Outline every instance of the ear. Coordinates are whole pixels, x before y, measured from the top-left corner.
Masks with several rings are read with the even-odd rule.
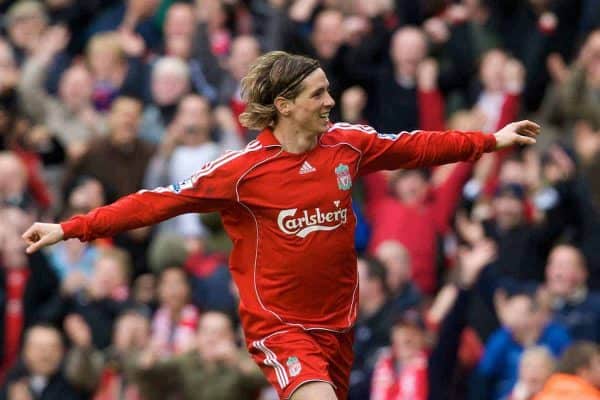
[[[288,116],[290,112],[292,105],[292,101],[283,97],[279,96],[274,100],[274,104],[277,110],[280,114],[284,116]]]

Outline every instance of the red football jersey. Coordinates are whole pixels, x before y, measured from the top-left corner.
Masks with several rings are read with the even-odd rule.
[[[83,216],[77,216],[62,224],[66,239],[75,237],[85,240],[114,235],[122,231],[156,223],[182,213],[220,211],[225,227],[234,244],[230,259],[232,276],[239,289],[241,320],[248,339],[260,338],[286,325],[342,331],[354,325],[357,311],[358,286],[354,238],[355,218],[351,206],[351,186],[358,175],[382,169],[412,168],[466,160],[477,160],[484,151],[492,151],[496,145],[494,136],[476,132],[433,132],[419,131],[394,134],[379,134],[369,126],[337,123],[320,136],[316,147],[300,155],[285,152],[270,129],[266,129],[242,151],[229,152],[202,167],[197,173],[185,181],[163,188],[142,191],[122,198],[113,204],[99,208]]]

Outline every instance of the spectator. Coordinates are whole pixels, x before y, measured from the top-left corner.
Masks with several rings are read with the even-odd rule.
[[[283,27],[279,33],[282,49],[295,53],[304,54],[310,57],[317,59],[329,78],[331,95],[338,104],[342,92],[349,84],[349,74],[344,65],[347,49],[344,25],[344,15],[339,9],[333,8],[317,9],[318,2],[296,2],[300,7],[290,7],[289,17],[283,14],[279,14],[282,19],[279,23]],[[314,18],[312,25],[312,29],[306,34],[305,27],[310,21],[314,11]],[[337,107],[332,111],[333,115],[340,115]]]
[[[24,248],[19,236],[23,227],[30,223],[32,217],[20,209],[13,207],[0,208],[0,217],[4,223],[0,231],[0,344],[0,383],[4,381],[6,373],[17,359],[24,331],[37,322],[46,322],[48,317],[45,311],[46,304],[58,291],[58,280],[54,272],[50,267],[44,255],[40,254],[27,257],[24,253]]]
[[[369,258],[367,259],[358,259],[359,293],[359,318],[355,328],[355,338],[354,347],[355,360],[351,374],[351,381],[349,398],[354,399],[368,398],[371,377],[377,358],[379,349],[389,344],[389,332],[394,318],[391,312],[389,301],[389,290],[386,277],[386,269],[379,261]]]
[[[226,63],[226,73],[221,84],[219,96],[219,103],[228,106],[232,111],[237,122],[239,116],[244,110],[246,105],[241,98],[240,84],[242,79],[247,73],[253,61],[261,55],[261,49],[258,41],[255,37],[248,35],[243,36],[239,36],[233,40],[231,47],[231,52]],[[238,131],[243,138],[248,138],[249,133],[238,121]]]
[[[196,95],[189,95],[184,97],[177,108],[177,112],[156,154],[151,160],[145,179],[145,187],[165,186],[174,182],[182,183],[189,177],[196,173],[199,167],[215,159],[227,150],[237,150],[242,146],[236,131],[236,126],[230,111],[222,106],[213,111],[207,99]],[[205,230],[196,214],[189,214],[176,218],[161,225],[163,230],[170,231],[189,237],[196,237],[206,234]],[[214,141],[218,138],[219,142]]]
[[[600,342],[600,316],[598,312],[600,305],[600,293],[587,289],[587,283],[588,275],[585,260],[580,250],[571,245],[557,245],[552,250],[548,258],[546,269],[546,280],[541,289],[549,298],[550,304],[556,320],[564,325],[573,339]]]
[[[68,184],[81,175],[96,177],[114,196],[119,197],[142,188],[144,174],[153,151],[153,147],[140,139],[138,133],[142,107],[140,101],[130,97],[119,97],[112,105],[108,120],[109,130],[109,136],[100,138],[91,144],[89,149],[78,162],[71,167],[66,180]]]
[[[139,35],[145,43],[145,47],[154,49],[158,48],[161,42],[161,34],[158,26],[153,19],[153,17],[159,5],[159,0],[127,0],[118,2],[95,17],[95,18],[87,28],[84,39],[88,39],[99,33],[121,30]]]
[[[92,95],[94,106],[98,112],[105,112],[111,109],[112,102],[119,96],[130,96],[142,99],[146,97],[146,68],[141,59],[145,46],[141,38],[128,31],[99,33],[90,39],[86,48],[86,60],[94,80]]]
[[[128,282],[130,278],[131,262],[127,253],[119,248],[105,249],[100,255],[94,266],[94,272],[90,280],[82,279],[81,274],[74,274],[68,277],[63,281],[61,294],[56,297],[49,306],[56,321],[60,321],[72,314],[78,314],[90,326],[92,333],[92,344],[101,351],[110,345],[114,323],[119,314],[130,305],[129,300]]]
[[[209,99],[212,104],[216,103],[218,99],[218,87],[212,74],[216,72],[220,79],[221,71],[220,67],[214,57],[205,58],[193,53],[195,48],[194,42],[202,38],[196,38],[197,31],[194,7],[190,4],[184,3],[175,3],[169,7],[166,16],[164,26],[164,51],[166,56],[170,56],[177,57],[186,62],[189,68],[190,74],[191,85],[195,92]]]
[[[391,348],[381,351],[374,370],[370,398],[374,400],[390,400],[400,398],[409,398],[418,400],[448,398],[464,399],[464,395],[457,395],[456,380],[459,364],[458,360],[462,334],[466,324],[466,313],[472,288],[478,278],[480,272],[494,256],[493,246],[481,244],[472,250],[462,252],[457,281],[450,285],[456,294],[450,300],[437,298],[434,303],[446,303],[442,308],[446,309],[438,314],[438,318],[434,325],[439,326],[436,334],[437,340],[430,351],[427,343],[429,333],[418,311],[414,309],[405,311],[398,317],[391,330]]]
[[[91,278],[93,274],[93,268],[99,256],[99,249],[94,243],[81,242],[77,240],[69,240],[54,248],[49,253],[49,260],[51,265],[61,282],[68,278],[70,280],[74,279],[84,281]]]
[[[178,357],[160,361],[157,354],[150,349],[141,357],[137,374],[142,396],[149,400],[166,398],[168,394],[172,395],[177,394],[186,399],[209,399],[220,400],[233,399],[237,400],[252,399],[265,383],[264,377],[251,361],[246,352],[239,349],[235,343],[232,323],[226,315],[219,312],[206,312],[201,317],[196,338],[196,349]]]
[[[570,337],[564,328],[551,319],[550,312],[531,295],[524,293],[516,293],[511,297],[498,303],[498,314],[502,323],[502,327],[491,335],[486,344],[485,351],[476,372],[479,383],[473,385],[473,389],[479,393],[479,398],[501,399],[510,393],[517,381],[518,369],[518,362],[525,348],[535,345],[546,346],[554,356],[560,356],[565,348],[570,344]]]
[[[556,362],[554,358],[547,348],[540,346],[527,349],[523,352],[519,362],[519,373],[517,382],[507,400],[531,400],[537,393],[541,391],[548,378],[553,374]]]
[[[600,353],[597,343],[587,342],[576,342],[565,351],[558,364],[558,372],[550,377],[546,384],[540,393],[533,400],[553,400],[571,398],[575,398],[583,400],[595,400],[600,399]]]
[[[75,400],[87,398],[86,394],[78,390],[66,381],[61,364],[65,353],[60,331],[50,325],[32,325],[25,333],[22,355],[22,360],[10,373],[5,384],[0,392],[0,398],[4,400],[27,399],[52,400],[56,399]]]
[[[399,127],[408,131],[420,128],[423,121],[419,119],[420,109],[426,105],[420,102],[417,87],[417,72],[419,64],[427,57],[427,42],[423,31],[415,27],[403,27],[396,31],[391,39],[390,51],[391,68],[385,67],[379,73],[374,72],[366,83],[370,92],[369,101],[369,109],[372,113],[368,119],[373,122],[377,129],[382,132],[392,132]],[[356,65],[360,65],[356,59]]]
[[[190,303],[191,295],[190,280],[184,269],[176,266],[171,266],[161,270],[158,282],[158,291],[159,307],[152,320],[152,329],[151,342],[152,348],[160,353],[161,358],[178,355],[190,351],[193,347],[194,335],[196,331],[200,314],[197,308]]]
[[[103,351],[94,348],[92,341],[92,334],[89,326],[79,315],[71,315],[65,321],[65,331],[73,346],[67,355],[65,367],[66,377],[72,385],[94,394],[94,399],[101,400],[132,400],[139,399],[139,391],[134,379],[135,366],[140,353],[149,345],[150,332],[148,318],[135,311],[125,311],[115,322],[112,345]]]
[[[65,47],[68,41],[68,32],[62,27],[52,27],[46,33],[43,45],[38,45],[33,55],[24,63],[22,76],[19,85],[19,92],[23,109],[32,117],[35,122],[46,125],[51,132],[56,133],[61,141],[66,145],[69,156],[73,160],[81,156],[92,139],[106,132],[105,120],[94,108],[92,102],[92,90],[93,83],[91,74],[85,66],[77,64],[70,66],[63,74],[59,83],[58,99],[47,92],[44,84],[51,60]]]
[[[26,209],[32,206],[32,197],[30,192],[27,187],[28,175],[25,165],[13,152],[5,151],[0,153],[0,199],[3,204],[10,205]]]
[[[17,60],[17,64],[21,65],[24,60],[38,45],[43,33],[47,27],[48,19],[44,6],[41,2],[34,0],[19,0],[10,7],[6,14],[6,20],[8,36],[11,43],[16,53]]]
[[[517,117],[520,94],[523,89],[525,72],[522,65],[516,59],[510,59],[506,53],[499,49],[492,49],[484,54],[479,72],[482,86],[482,90],[477,99],[475,106],[483,112],[486,117],[486,122],[483,128],[484,131],[489,132],[495,131],[498,126],[503,126],[508,122]]]
[[[600,127],[600,119],[599,104],[597,93],[600,88],[600,30],[596,29],[589,34],[580,51],[577,61],[573,66],[567,78],[549,93],[541,110],[542,118],[559,127],[563,136],[571,130],[576,122],[580,120],[588,120],[593,126]]]
[[[375,252],[375,256],[384,266],[386,270],[386,281],[389,291],[390,305],[396,315],[407,309],[418,307],[422,300],[421,295],[415,284],[411,279],[412,275],[412,271],[410,256],[406,248],[398,242],[391,240],[380,243]]]
[[[177,106],[183,97],[189,93],[190,89],[190,73],[188,65],[181,59],[173,57],[162,57],[156,61],[152,70],[151,87],[152,103],[145,108],[142,118],[140,129],[141,138],[153,143],[159,143],[164,135],[165,129],[173,120],[177,110]]]
[[[428,296],[435,292],[437,283],[436,261],[438,253],[437,243],[448,230],[450,220],[459,201],[459,190],[466,181],[472,168],[470,164],[464,163],[453,166],[451,173],[447,174],[444,181],[434,186],[428,170],[406,170],[393,173],[389,183],[391,193],[381,193],[385,185],[376,174],[365,178],[367,212],[373,227],[373,231],[369,248],[375,251],[381,243],[387,240],[395,240],[405,246],[410,256],[412,277],[419,290]]]

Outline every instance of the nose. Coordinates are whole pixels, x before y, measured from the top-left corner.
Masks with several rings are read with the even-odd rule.
[[[335,101],[332,97],[330,93],[328,92],[326,96],[324,104],[326,107],[333,108],[335,105]]]

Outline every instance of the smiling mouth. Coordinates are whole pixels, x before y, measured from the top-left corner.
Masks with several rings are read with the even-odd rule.
[[[329,120],[329,116],[330,112],[328,110],[328,112],[320,114],[320,118],[324,119],[325,120]]]

